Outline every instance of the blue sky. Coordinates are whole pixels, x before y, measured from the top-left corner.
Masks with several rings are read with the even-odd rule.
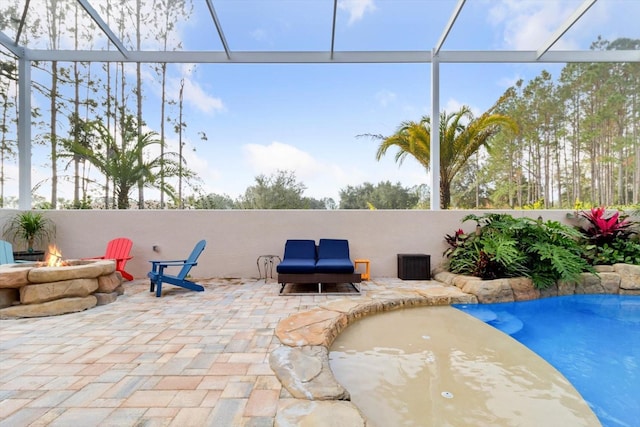
[[[407,187],[429,183],[429,175],[411,158],[399,167],[390,153],[380,161],[375,160],[377,142],[356,136],[364,133],[391,135],[402,120],[417,120],[430,111],[430,64],[328,64],[310,65],[288,64],[177,64],[169,67],[169,96],[176,100],[181,77],[185,79],[186,156],[188,165],[200,175],[204,192],[225,194],[237,199],[259,174],[269,175],[279,170],[291,170],[307,188],[305,195],[317,198],[332,197],[338,202],[340,189],[368,182],[392,181]],[[214,2],[231,51],[307,50],[328,51],[331,45],[332,0],[222,0]],[[457,2],[453,1],[392,0],[352,0],[339,2],[335,50],[430,50],[436,43]],[[536,50],[583,0],[469,0],[442,50]],[[545,68],[556,77],[563,64],[441,64],[440,108],[451,112],[466,104],[479,114],[488,108],[519,78],[532,79]],[[640,38],[640,2],[633,0],[599,0],[553,49],[587,49],[600,33],[608,41],[620,37]],[[203,0],[194,0],[194,12],[187,23],[177,25],[177,36],[185,50],[223,50]],[[145,67],[145,117],[151,130],[159,130],[159,79],[149,66]],[[48,198],[46,149],[34,146],[32,184],[43,183],[38,193]],[[17,180],[8,184],[5,195],[17,194]],[[72,193],[67,184],[59,189],[62,196],[71,199]],[[177,136],[169,134],[171,147],[177,147]],[[197,132],[206,132],[209,141],[200,141]],[[46,109],[43,100],[34,99],[34,104]],[[177,110],[172,106],[169,113],[175,118]],[[149,39],[146,44],[150,49],[155,42]]]

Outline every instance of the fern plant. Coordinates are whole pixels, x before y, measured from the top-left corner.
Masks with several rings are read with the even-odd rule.
[[[577,281],[581,273],[587,271],[596,273],[584,258],[582,248],[578,243],[581,235],[578,230],[555,221],[545,221],[526,218],[515,218],[506,214],[487,214],[482,216],[468,215],[462,221],[475,220],[477,225],[476,232],[467,234],[465,239],[446,239],[451,246],[445,253],[451,272],[476,276],[485,279],[489,279],[524,276],[531,278],[537,288],[546,288],[559,280]]]

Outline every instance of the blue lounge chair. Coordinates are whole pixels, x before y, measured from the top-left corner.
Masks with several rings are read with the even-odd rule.
[[[301,240],[291,239],[286,241],[283,259],[276,268],[278,273],[314,273],[317,255],[316,252],[316,245],[314,240]]]
[[[352,285],[356,292],[360,293],[360,288],[354,283],[361,283],[361,275],[355,272],[354,265],[350,258],[348,241],[343,239],[321,239],[317,248],[314,240],[286,240],[284,257],[277,267],[278,281],[281,285],[279,294],[284,296],[284,290],[287,283],[307,284],[318,284],[318,293],[322,293],[322,283],[348,283]]]
[[[152,269],[147,275],[150,279],[150,292],[153,292],[156,287],[156,297],[161,297],[162,283],[166,283],[177,286],[196,291],[204,291],[203,286],[186,279],[189,272],[193,266],[197,265],[198,258],[206,246],[206,240],[201,240],[195,246],[189,257],[185,260],[155,261],[150,261],[152,264]],[[169,275],[164,272],[166,267],[182,266],[181,269],[177,275]]]

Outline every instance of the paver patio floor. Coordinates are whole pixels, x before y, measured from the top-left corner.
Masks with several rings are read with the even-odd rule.
[[[269,353],[281,344],[273,334],[277,323],[289,315],[315,307],[329,300],[346,298],[340,295],[278,296],[279,286],[272,280],[234,279],[202,281],[206,292],[194,292],[170,286],[165,287],[161,299],[149,292],[147,279],[126,283],[126,293],[113,303],[77,313],[51,317],[0,321],[0,426],[272,426],[278,408],[290,397],[269,366]],[[399,279],[384,279],[380,281],[363,283],[363,292],[401,286]]]

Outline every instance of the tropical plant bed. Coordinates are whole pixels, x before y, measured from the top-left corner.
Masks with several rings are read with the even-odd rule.
[[[546,288],[541,289],[535,286],[531,279],[524,277],[517,277],[486,280],[478,277],[456,274],[446,271],[435,272],[434,279],[443,283],[460,288],[465,293],[475,295],[479,303],[489,303],[522,301],[548,297],[578,294],[605,294],[640,295],[640,265],[624,264],[615,264],[613,265],[602,265],[594,267],[597,274],[589,273],[581,273],[578,281],[559,281]]]
[[[617,266],[622,265],[640,266],[640,237],[639,224],[616,212],[607,216],[606,208],[595,208],[571,217],[581,222],[573,227],[556,221],[544,221],[541,217],[536,220],[525,217],[516,218],[506,214],[467,215],[462,222],[472,220],[476,222],[475,232],[466,233],[461,229],[444,237],[449,247],[443,254],[446,258],[443,270],[466,277],[464,287],[475,292],[488,293],[494,301],[509,301],[511,293],[522,294],[513,300],[535,298],[536,295],[576,293],[565,288],[591,289],[600,286],[616,294],[621,282],[624,290],[635,290],[636,280],[620,279]],[[486,282],[496,279],[498,284],[487,287]],[[618,276],[608,277],[615,272]]]

